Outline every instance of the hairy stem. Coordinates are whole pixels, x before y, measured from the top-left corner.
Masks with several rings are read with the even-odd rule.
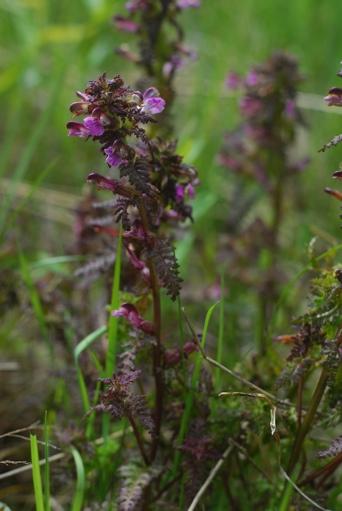
[[[268,348],[267,327],[272,316],[273,308],[277,298],[278,290],[277,291],[276,270],[278,261],[279,243],[279,232],[282,221],[283,200],[284,190],[284,164],[283,159],[277,160],[274,155],[270,155],[270,168],[275,168],[279,167],[275,184],[274,184],[270,199],[272,212],[271,231],[272,238],[269,253],[269,260],[266,271],[269,275],[267,278],[267,292],[261,293],[258,299],[259,303],[258,320],[258,342],[259,354],[263,357],[266,353]]]
[[[316,479],[321,478],[316,486],[320,486],[324,481],[333,474],[336,469],[342,464],[342,453],[340,453],[333,458],[334,459],[322,467],[312,472],[303,480],[299,483],[301,487],[305,485],[310,484]]]
[[[147,466],[150,464],[147,454],[145,450],[143,440],[141,436],[140,432],[132,416],[129,416],[128,419],[131,426],[136,439],[141,454],[144,461]]]
[[[299,381],[298,385],[297,394],[297,420],[298,428],[300,428],[302,423],[302,415],[303,399],[304,379],[303,375]]]
[[[149,266],[153,300],[153,313],[156,336],[156,343],[153,347],[153,371],[155,382],[156,395],[155,408],[155,436],[152,444],[151,455],[152,460],[154,459],[157,451],[159,440],[162,419],[163,411],[164,382],[162,366],[162,354],[161,331],[161,309],[159,285],[155,269],[153,262],[149,261]]]
[[[156,76],[155,68],[154,64],[156,49],[160,35],[161,30],[163,23],[167,16],[170,0],[161,0],[161,10],[155,17],[150,17],[144,21],[147,28],[148,45],[143,55],[143,62],[146,71],[149,76]]]
[[[156,342],[153,346],[153,374],[155,382],[155,434],[151,448],[151,461],[153,461],[156,455],[159,443],[160,432],[163,413],[164,381],[162,365],[162,352],[161,329],[161,311],[160,288],[154,263],[151,257],[148,260],[148,266],[150,273],[150,281],[153,303],[153,321],[154,325]],[[147,235],[149,232],[149,226],[147,213],[143,201],[139,200],[138,206],[144,230]]]
[[[328,379],[328,372],[326,368],[323,368],[318,382],[311,400],[310,406],[304,419],[301,425],[298,429],[297,434],[288,466],[288,472],[290,475],[297,463],[300,455],[304,440],[312,425],[313,421],[315,415],[324,393]]]

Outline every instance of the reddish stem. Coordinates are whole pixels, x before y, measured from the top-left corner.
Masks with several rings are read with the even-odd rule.
[[[161,312],[160,289],[159,283],[154,263],[151,257],[148,260],[148,265],[150,273],[150,281],[153,303],[153,320],[155,333],[156,343],[153,347],[153,372],[155,383],[155,435],[152,442],[151,451],[151,462],[154,460],[158,449],[161,425],[163,413],[164,381],[162,363],[162,355],[161,326]],[[145,232],[148,236],[149,230],[149,224],[146,210],[142,200],[139,200],[138,205],[142,223]]]

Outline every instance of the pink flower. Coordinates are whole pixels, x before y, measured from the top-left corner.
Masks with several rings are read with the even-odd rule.
[[[164,99],[160,97],[159,91],[154,87],[150,87],[144,92],[143,97],[143,101],[141,111],[145,113],[153,115],[161,113],[164,109],[166,104]]]
[[[183,185],[177,184],[175,188],[176,193],[175,194],[176,198],[176,202],[181,202],[186,198],[184,197],[188,197],[192,200],[195,196],[195,189],[193,185],[191,184]]]
[[[130,246],[126,246],[127,255],[128,255],[130,261],[134,268],[141,272],[142,277],[147,281],[149,281],[150,273],[149,269],[146,265],[145,262],[138,258],[134,251]]]
[[[164,361],[166,366],[171,367],[176,365],[180,362],[181,358],[181,354],[178,348],[172,348],[167,350],[166,350],[164,354]]]
[[[186,184],[185,192],[187,196],[191,199],[194,199],[196,192],[195,193],[195,188],[190,182],[187,186]]]
[[[177,4],[176,4],[180,9],[195,8],[199,7],[200,5],[200,0],[177,0]]]
[[[251,96],[246,96],[242,98],[240,103],[240,107],[242,114],[248,117],[252,117],[259,113],[260,112],[262,108],[262,104],[260,100]]]
[[[89,133],[90,136],[95,137],[103,135],[104,131],[105,131],[103,126],[98,118],[91,116],[87,116],[89,117],[84,118],[83,125],[88,129]]]
[[[247,74],[245,81],[245,84],[250,87],[254,87],[258,85],[259,80],[259,76],[257,72],[254,69]]]
[[[135,22],[131,20],[120,15],[118,15],[114,17],[114,21],[117,29],[122,31],[131,33],[135,33],[139,30],[140,26]]]
[[[88,130],[83,124],[78,122],[71,121],[67,123],[68,135],[71,136],[76,136],[82,138],[86,138],[90,135]]]
[[[286,102],[285,107],[285,114],[288,119],[293,120],[295,119],[296,115],[296,104],[294,100],[290,99],[289,98]]]
[[[342,106],[342,89],[337,87],[333,87],[335,88],[330,89],[328,94],[324,99],[328,105],[329,106]]]
[[[186,356],[187,356],[193,353],[194,352],[198,351],[198,347],[196,343],[193,341],[188,341],[184,344],[183,349],[183,351]]]
[[[135,329],[140,330],[150,335],[154,335],[154,325],[149,321],[144,320],[139,314],[137,310],[133,304],[128,303],[124,303],[118,310],[112,312],[113,317],[124,317]]]
[[[183,185],[177,184],[175,188],[176,194],[176,201],[179,202],[183,201],[183,200],[185,196],[185,189]]]
[[[174,72],[182,67],[184,63],[184,61],[179,55],[175,54],[171,56],[170,60],[166,62],[163,66],[163,75],[166,77],[170,77]]]
[[[122,162],[123,161],[114,144],[113,146],[110,146],[104,149],[104,153],[106,154],[106,163],[111,167],[115,167],[119,166]]]
[[[131,0],[126,2],[125,7],[129,12],[135,12],[137,11],[146,9],[147,5],[147,0]]]
[[[229,90],[234,90],[238,89],[241,84],[241,77],[235,72],[229,72],[225,80],[225,84]]]

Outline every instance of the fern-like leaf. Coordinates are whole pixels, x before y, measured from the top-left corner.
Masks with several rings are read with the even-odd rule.
[[[179,275],[179,265],[176,258],[174,250],[169,240],[165,238],[166,239],[157,239],[153,248],[149,255],[153,259],[157,273],[162,285],[166,290],[168,294],[174,301],[179,294],[182,280]]]
[[[320,152],[324,152],[324,151],[333,147],[337,145],[342,142],[342,134],[341,134],[334,137],[319,150]]]
[[[142,507],[144,494],[151,483],[161,472],[160,468],[151,467],[146,470],[146,467],[141,467],[132,462],[121,467],[120,472],[122,478],[122,482],[118,502],[118,511],[139,511]]]
[[[318,452],[318,457],[320,458],[333,457],[339,455],[342,451],[342,435],[341,435],[332,442],[330,446],[326,449]]]

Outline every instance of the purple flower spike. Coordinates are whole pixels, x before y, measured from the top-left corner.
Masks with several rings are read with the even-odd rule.
[[[250,87],[254,87],[258,85],[259,79],[258,73],[254,70],[251,70],[247,75],[245,80],[245,84]]]
[[[188,341],[184,344],[183,349],[183,351],[185,355],[189,355],[194,352],[198,351],[198,347],[196,343],[193,341]]]
[[[246,96],[241,99],[240,104],[241,113],[247,117],[252,117],[259,113],[262,109],[262,103],[258,98],[254,98],[250,96]]]
[[[193,199],[194,198],[196,193],[195,188],[192,184],[189,183],[186,187],[186,195],[191,199]]]
[[[97,117],[89,116],[84,119],[83,123],[84,125],[88,130],[90,136],[95,137],[103,135],[103,134],[105,130],[100,121]]]
[[[90,135],[89,130],[81,123],[71,121],[67,123],[68,135],[70,136],[74,136],[82,138],[86,138]]]
[[[177,348],[173,348],[166,350],[164,354],[164,361],[166,366],[168,367],[172,367],[177,365],[181,360],[181,354],[179,349]]]
[[[164,109],[166,104],[164,99],[160,97],[159,92],[156,88],[150,87],[145,91],[143,95],[142,112],[153,115],[161,113]]]
[[[179,202],[183,201],[183,200],[185,196],[185,189],[183,185],[177,184],[175,188],[176,188],[176,201]]]
[[[117,29],[125,32],[134,33],[138,32],[138,31],[140,27],[137,23],[129,19],[119,15],[118,15],[114,17],[114,21]]]
[[[225,84],[229,90],[235,90],[239,88],[241,84],[241,77],[235,72],[230,72],[227,76],[225,82]]]
[[[194,8],[196,8],[200,6],[200,0],[177,0],[177,7],[181,9]]]
[[[286,102],[285,107],[285,114],[290,120],[294,120],[296,116],[296,105],[294,100],[290,99],[289,98]]]
[[[193,185],[189,183],[190,184],[188,184],[184,186],[179,184],[176,185],[175,190],[175,194],[176,202],[182,202],[184,199],[188,197],[188,198],[193,199],[195,196],[195,189]]]
[[[146,333],[150,335],[154,335],[154,327],[152,323],[143,319],[139,314],[137,310],[133,304],[128,303],[124,303],[119,309],[112,312],[113,317],[123,317],[136,329],[141,330]]]
[[[106,154],[106,163],[111,167],[115,167],[119,166],[122,162],[122,159],[114,146],[110,146],[104,149],[104,153]]]
[[[184,61],[179,55],[175,54],[173,55],[172,55],[170,60],[166,62],[165,63],[163,67],[163,76],[168,77],[177,70],[178,70],[184,65]]]
[[[146,9],[147,5],[147,0],[131,0],[127,2],[126,2],[125,6],[128,11],[131,12],[135,12],[137,11]]]

